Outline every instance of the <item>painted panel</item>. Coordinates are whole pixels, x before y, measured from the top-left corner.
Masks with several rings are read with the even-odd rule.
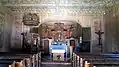
[[[0,47],[1,49],[4,43],[4,16],[1,12],[0,15]]]

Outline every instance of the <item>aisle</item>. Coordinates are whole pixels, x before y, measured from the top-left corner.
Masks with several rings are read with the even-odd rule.
[[[41,65],[41,67],[72,67],[71,64],[72,63],[60,62],[42,62]]]
[[[42,56],[41,60],[42,59],[41,67],[72,67],[70,62],[66,61],[52,61],[52,60],[49,55],[45,56]]]

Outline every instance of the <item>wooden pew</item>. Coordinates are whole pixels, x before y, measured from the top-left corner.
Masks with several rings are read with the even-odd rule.
[[[77,61],[79,63],[81,63],[77,66],[76,65],[72,67],[93,67],[93,66],[96,67],[100,66],[98,67],[109,66],[107,67],[111,66],[115,66],[119,67],[119,56],[118,55],[116,56],[112,55],[114,56],[110,55],[106,56],[108,55],[105,55],[95,54],[97,55],[86,54],[88,55],[76,55],[77,56],[81,57],[80,58],[80,60],[73,59],[75,60],[74,63],[75,65]],[[75,56],[75,53],[74,55]],[[82,59],[82,60],[81,61],[81,59]]]
[[[40,55],[40,53],[37,54],[14,54],[14,55],[5,55],[5,56],[0,56],[1,58],[0,58],[0,64],[1,66],[0,67],[22,67],[25,66],[26,63],[25,63],[25,59],[27,61],[27,65],[28,63],[31,65],[31,64],[34,64],[31,66],[36,65],[37,67],[40,67],[40,63],[41,63],[41,57],[39,56]],[[33,62],[32,61],[33,61]],[[32,62],[32,63],[31,63]]]
[[[23,62],[22,60],[21,62],[17,62],[15,63],[15,67],[24,67]]]
[[[16,63],[17,62],[21,62],[19,61],[23,60],[23,56],[21,59],[20,55],[21,56],[20,54],[18,58],[18,54],[17,56],[15,55],[13,56],[5,56],[0,58],[0,64],[1,66],[0,67],[15,67]],[[28,56],[27,55],[27,57],[28,57]]]
[[[115,57],[111,58],[107,57],[104,57],[100,58],[85,58],[85,61],[89,61],[91,64],[91,66],[97,66],[101,67],[106,66],[119,66],[119,58],[115,59],[113,58]]]

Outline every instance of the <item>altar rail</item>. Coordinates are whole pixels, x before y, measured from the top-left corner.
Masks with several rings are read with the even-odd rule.
[[[72,62],[72,67],[119,67],[119,57],[117,56],[105,55],[100,55],[102,54],[98,55],[100,54],[96,55],[92,55],[94,54],[90,55],[92,54],[88,55],[80,55],[82,54],[76,55],[78,54],[73,53]],[[115,53],[115,55],[116,55],[116,54]]]
[[[10,56],[0,56],[0,67],[41,67],[41,51],[40,53],[34,54],[18,54]]]

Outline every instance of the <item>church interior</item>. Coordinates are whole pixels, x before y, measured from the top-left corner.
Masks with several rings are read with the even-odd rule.
[[[119,1],[117,0],[0,0],[0,67],[119,67],[119,15]]]

